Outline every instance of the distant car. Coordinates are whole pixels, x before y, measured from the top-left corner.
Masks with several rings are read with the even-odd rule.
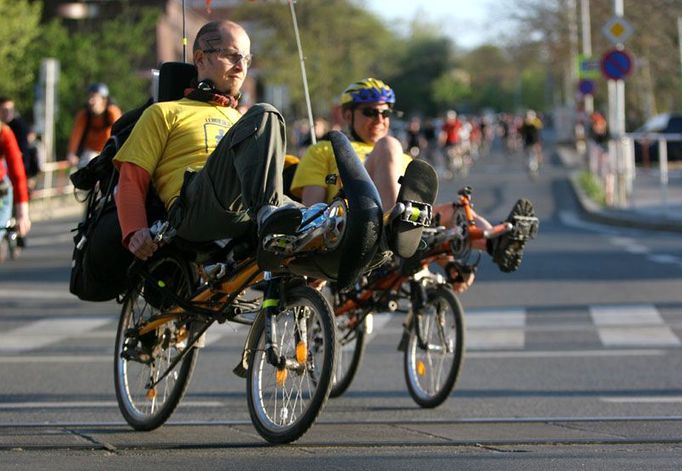
[[[652,133],[678,135],[677,138],[682,138],[682,113],[667,113],[655,116],[651,118],[641,127],[634,131],[635,134],[643,134]],[[649,140],[643,139],[636,139],[634,144],[635,160],[637,164],[646,163],[646,151],[648,150],[649,162],[658,162],[659,158],[658,153],[658,141],[654,139]],[[682,140],[672,140],[667,142],[667,153],[668,161],[682,161]]]

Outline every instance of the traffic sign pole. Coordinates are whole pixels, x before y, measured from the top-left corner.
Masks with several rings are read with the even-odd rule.
[[[626,191],[630,186],[628,182],[631,173],[626,170],[631,166],[626,161],[625,151],[623,143],[625,131],[625,88],[623,79],[630,71],[622,69],[619,61],[622,57],[613,52],[611,58],[612,63],[603,64],[609,60],[602,62],[602,71],[606,74],[606,69],[616,73],[608,79],[610,127],[613,139],[609,147],[612,158],[615,157],[616,177],[615,202],[617,206],[626,206],[629,196]],[[623,51],[623,34],[626,28],[615,28],[611,26],[606,37],[616,43],[616,50]],[[614,17],[622,19],[624,9],[622,0],[614,0]],[[618,78],[618,71],[625,72]],[[612,19],[607,25],[613,21]]]

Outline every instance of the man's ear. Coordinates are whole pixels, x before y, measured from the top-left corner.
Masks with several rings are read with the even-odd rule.
[[[353,109],[349,108],[344,108],[346,109],[342,109],[342,117],[346,123],[350,124],[352,121]]]
[[[193,52],[193,61],[195,65],[195,66],[204,65],[205,56],[202,50],[198,49]]]

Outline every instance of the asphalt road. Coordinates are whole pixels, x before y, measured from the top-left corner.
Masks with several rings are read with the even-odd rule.
[[[409,398],[403,377],[402,354],[396,350],[403,318],[399,313],[378,315],[360,371],[345,396],[329,401],[316,424],[295,445],[269,447],[251,426],[246,405],[244,381],[232,375],[245,333],[242,326],[212,326],[187,395],[167,425],[151,433],[132,432],[118,412],[113,386],[113,345],[119,306],[114,303],[82,303],[67,293],[72,228],[76,218],[60,218],[35,224],[29,247],[18,260],[0,265],[0,326],[5,338],[0,343],[0,469],[163,468],[324,469],[678,469],[682,460],[682,348],[682,247],[678,235],[604,226],[580,220],[565,171],[555,158],[549,159],[538,180],[529,179],[520,160],[495,153],[477,162],[465,180],[441,178],[440,201],[451,201],[462,184],[472,185],[476,211],[494,221],[503,219],[518,196],[532,199],[541,220],[540,237],[528,245],[521,269],[511,274],[500,273],[484,253],[474,287],[460,297],[465,308],[467,354],[453,395],[437,409],[421,409]]]

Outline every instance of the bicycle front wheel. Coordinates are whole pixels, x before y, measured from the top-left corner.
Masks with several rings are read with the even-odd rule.
[[[193,347],[175,367],[154,387],[150,388],[168,369],[173,359],[187,348],[190,326],[189,322],[175,317],[170,317],[164,321],[162,317],[163,311],[170,307],[147,282],[141,282],[139,288],[130,294],[124,302],[116,336],[114,369],[115,389],[120,410],[126,421],[136,430],[152,430],[165,423],[179,403],[188,385],[197,357],[197,350]],[[149,269],[152,276],[181,296],[188,296],[193,286],[191,273],[186,263],[176,257],[163,257],[151,262]],[[155,329],[141,336],[136,335],[140,326],[150,321],[150,319],[160,319]]]
[[[249,353],[249,372],[247,378],[247,402],[253,424],[261,436],[271,443],[289,443],[301,437],[313,424],[328,398],[334,366],[335,344],[333,315],[328,304],[319,292],[309,287],[301,286],[287,291],[287,303],[276,316],[276,338],[272,340],[279,354],[285,358],[286,364],[283,368],[277,368],[268,362],[266,350],[263,316],[254,324],[257,346]]]
[[[425,408],[433,408],[445,401],[454,387],[462,362],[464,345],[463,310],[457,298],[451,289],[445,286],[427,289],[427,301],[421,312],[415,315],[407,347],[404,356],[404,372],[409,393],[417,404]]]

